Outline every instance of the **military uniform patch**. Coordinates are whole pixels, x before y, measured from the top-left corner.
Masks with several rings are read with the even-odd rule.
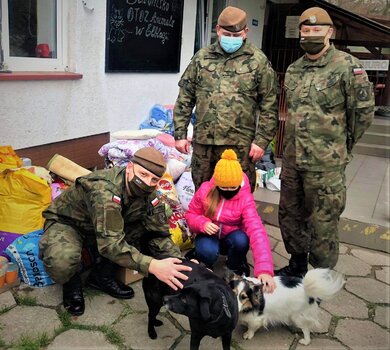
[[[164,212],[160,212],[162,213],[158,213],[158,221],[162,224],[166,224],[167,222],[168,221],[166,216]]]
[[[121,198],[119,196],[113,195],[112,197],[112,201],[118,204],[121,204]]]
[[[357,94],[357,99],[361,101],[367,101],[369,98],[369,94],[366,88],[358,88],[357,91],[356,96]]]
[[[364,70],[361,68],[354,68],[353,71],[354,75],[359,75],[363,74]]]

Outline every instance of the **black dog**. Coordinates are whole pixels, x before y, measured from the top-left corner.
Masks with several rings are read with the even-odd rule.
[[[143,279],[142,285],[146,302],[149,308],[148,319],[148,334],[151,339],[157,338],[157,334],[155,330],[155,326],[161,326],[162,322],[156,319],[158,313],[163,304],[171,311],[188,316],[191,330],[190,350],[198,349],[202,338],[206,335],[216,338],[221,336],[224,350],[230,349],[231,337],[238,320],[238,307],[236,297],[227,283],[201,264],[197,264],[183,258],[182,264],[192,267],[192,271],[183,273],[190,277],[185,281],[181,281],[185,287],[181,290],[175,291],[152,275]]]

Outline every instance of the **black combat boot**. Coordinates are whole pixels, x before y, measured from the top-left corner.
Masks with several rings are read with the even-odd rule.
[[[287,276],[304,277],[308,270],[308,257],[307,253],[302,253],[304,254],[292,254],[289,263],[289,265],[282,268],[274,271],[274,275],[277,276]]]
[[[71,314],[75,316],[79,316],[83,314],[85,309],[84,299],[82,289],[81,277],[77,274],[70,279],[67,283],[63,284],[63,304],[65,309]]]
[[[110,295],[115,298],[124,299],[130,299],[134,296],[134,292],[132,288],[119,281],[115,280],[115,276],[117,265],[112,262],[108,259],[102,258],[101,262],[97,263],[91,272],[87,281],[88,285],[94,288],[102,291]]]

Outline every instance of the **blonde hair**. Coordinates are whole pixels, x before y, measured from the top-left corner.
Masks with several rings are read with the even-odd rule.
[[[205,216],[211,219],[213,219],[214,218],[217,207],[220,200],[220,195],[216,187],[217,186],[213,186],[210,190],[206,197],[207,208],[205,214]]]

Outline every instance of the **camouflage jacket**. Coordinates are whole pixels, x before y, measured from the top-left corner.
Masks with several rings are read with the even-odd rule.
[[[287,97],[288,108],[283,146],[283,161],[285,165],[295,166],[301,170],[322,171],[336,169],[346,165],[350,159],[352,148],[372,122],[374,111],[374,97],[372,85],[369,81],[367,75],[358,59],[344,52],[337,50],[332,44],[327,53],[317,60],[310,60],[303,56],[288,67],[285,78],[285,86]]]
[[[127,196],[125,188],[125,168],[116,167],[108,170],[99,170],[77,179],[75,184],[63,193],[43,212],[43,216],[47,219],[70,225],[76,229],[85,240],[95,236],[100,254],[120,265],[137,270],[147,276],[148,270],[152,257],[141,254],[141,238],[145,239],[148,234],[153,238],[149,242],[157,252],[180,257],[180,249],[172,243],[170,237],[163,237],[155,238],[154,232],[169,233],[169,227],[164,205],[157,197],[156,191],[143,198],[134,198]]]
[[[264,150],[275,135],[278,122],[277,113],[277,84],[276,75],[262,51],[247,41],[237,52],[230,54],[225,53],[217,42],[206,48],[199,50],[194,56],[179,82],[180,91],[175,105],[174,114],[175,140],[186,138],[187,128],[190,121],[192,109],[195,105],[196,122],[194,126],[193,142],[209,145],[236,145],[247,146],[254,142]]]

